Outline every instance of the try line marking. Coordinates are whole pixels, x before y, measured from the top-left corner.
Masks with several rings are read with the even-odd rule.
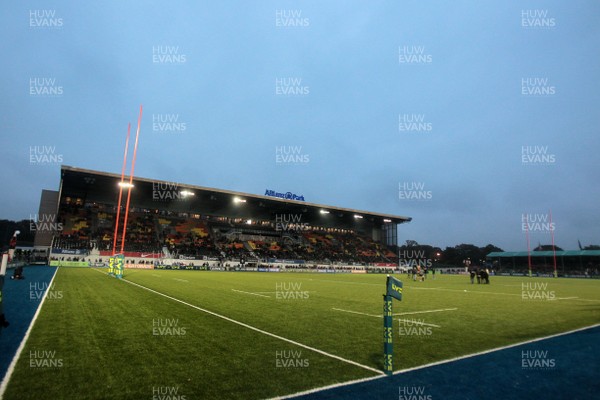
[[[393,314],[394,316],[405,315],[419,314],[426,313],[443,312],[446,311],[454,311],[458,309],[456,308],[449,308],[445,309],[439,309],[433,310],[417,311],[411,312],[395,313]]]
[[[266,295],[257,293],[249,292],[233,289],[231,289],[232,291],[242,293],[248,294],[256,296],[265,297],[270,298],[271,296]]]
[[[138,287],[195,309],[230,322],[246,328],[263,334],[298,346],[325,356],[353,365],[370,371],[382,376],[385,376],[384,372],[368,366],[344,358],[307,345],[303,344],[281,336],[268,332],[247,324],[208,310],[194,305],[152,289],[125,279],[119,279],[123,282]],[[106,273],[101,271],[95,270],[98,272],[106,275]]]
[[[393,316],[408,315],[420,314],[425,313],[432,313],[436,312],[453,311],[458,309],[456,308],[449,308],[447,309],[442,309],[430,310],[418,311],[398,313],[394,313]],[[378,315],[365,313],[356,311],[342,309],[336,308],[332,308],[332,310],[350,313],[367,316],[371,317],[382,318],[382,315]]]

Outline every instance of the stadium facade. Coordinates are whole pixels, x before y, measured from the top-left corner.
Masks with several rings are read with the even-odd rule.
[[[393,215],[311,203],[292,193],[281,193],[266,187],[265,196],[159,180],[135,177],[131,188],[123,188],[123,199],[132,191],[124,252],[130,266],[151,264],[151,260],[182,260],[191,265],[229,262],[233,264],[262,263],[368,266],[398,266],[398,225],[412,221],[410,217]],[[113,243],[121,176],[116,174],[66,166],[62,166],[59,191],[43,191],[38,219],[52,223],[36,233],[36,248],[50,248],[50,257],[55,260],[104,262],[113,252]],[[121,206],[120,225],[116,249],[120,250],[124,211]]]

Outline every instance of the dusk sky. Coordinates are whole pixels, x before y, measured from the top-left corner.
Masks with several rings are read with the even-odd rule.
[[[266,189],[303,195],[309,202],[412,217],[413,222],[399,226],[399,243],[408,239],[442,247],[466,243],[482,246],[492,243],[508,251],[527,250],[522,220],[527,215],[532,245],[551,243],[548,215],[551,209],[556,244],[566,250],[600,242],[600,23],[599,1],[307,1],[151,1],[87,2],[9,1],[0,3],[2,71],[0,98],[2,193],[0,219],[21,220],[37,213],[42,189],[58,190],[61,164],[120,174],[127,124],[136,125],[140,103],[143,114],[135,174],[139,176],[263,195]]]

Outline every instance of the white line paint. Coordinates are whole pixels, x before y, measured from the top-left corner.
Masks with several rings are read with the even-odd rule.
[[[496,292],[481,291],[475,290],[457,289],[435,288],[431,288],[415,287],[407,286],[407,287],[412,289],[429,290],[434,290],[445,291],[469,293],[482,294],[493,294],[497,295],[516,296],[521,296],[521,294],[506,293]]]
[[[446,311],[453,311],[458,309],[456,308],[450,308],[448,309],[427,310],[421,311],[408,312],[400,313],[396,313],[392,316],[409,315],[427,313],[441,312]],[[361,315],[367,316],[371,317],[382,318],[382,315],[370,314],[357,311],[342,309],[336,308],[332,308],[332,310]],[[436,327],[440,327],[438,326],[436,325]]]
[[[394,372],[394,375],[401,374],[434,366],[449,363],[490,353],[524,345],[558,337],[594,328],[600,327],[600,324],[596,324],[581,328],[548,336],[517,343],[476,353],[444,360],[415,367],[401,370]],[[385,376],[377,376],[344,382],[325,386],[311,389],[308,390],[270,399],[271,400],[278,400],[289,399],[319,392],[326,390],[347,386],[359,383],[381,379],[386,377]]]
[[[248,294],[256,296],[265,297],[270,298],[271,296],[261,294],[257,293],[248,292],[234,289],[231,289],[232,291],[241,293]]]
[[[522,294],[507,293],[497,292],[491,292],[475,290],[468,290],[464,289],[462,290],[458,289],[436,288],[429,288],[419,287],[405,286],[405,288],[424,290],[435,290],[457,292],[483,294],[501,295],[510,296],[517,296],[522,297]],[[600,300],[590,299],[583,299],[576,297],[569,297],[565,298],[560,298],[555,300],[571,300],[593,302],[600,302]]]
[[[17,362],[23,350],[32,330],[35,323],[40,313],[48,292],[52,286],[52,284],[60,267],[57,267],[53,276],[50,282],[47,287],[43,297],[23,338],[9,366],[0,386],[0,399],[2,399],[6,390],[9,381],[14,371]]]
[[[383,376],[386,376],[383,372],[374,368],[359,363],[324,351],[289,339],[263,330],[214,312],[202,308],[165,294],[125,279],[119,279],[123,282],[143,289],[180,303],[195,309],[222,319],[246,328],[260,333],[295,345],[317,353],[373,372]],[[97,271],[103,273],[105,272]]]
[[[427,313],[431,313],[449,311],[453,311],[458,309],[456,308],[448,308],[446,309],[429,310],[421,311],[408,312],[398,313],[394,313],[393,316],[408,315],[418,314]]]
[[[333,283],[355,284],[360,285],[368,285],[381,287],[385,287],[385,283],[386,282],[374,284],[376,283],[357,282],[345,281],[337,280],[317,279],[309,279],[312,281],[317,281]]]
[[[336,308],[332,308],[332,310],[334,310],[344,312],[361,315],[367,316],[371,317],[382,318],[382,315],[377,315],[364,313],[356,311],[342,309]]]
[[[189,282],[188,280],[177,278],[174,278],[172,279],[180,282]]]

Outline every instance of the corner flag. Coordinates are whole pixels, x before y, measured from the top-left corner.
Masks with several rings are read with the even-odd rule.
[[[401,301],[402,299],[403,283],[399,280],[391,276],[387,276],[387,291],[386,295],[394,298]]]
[[[402,301],[403,284],[401,281],[388,274],[386,284],[386,293],[384,296],[384,310],[383,314],[384,332],[384,373],[389,376],[393,374],[393,298]]]

